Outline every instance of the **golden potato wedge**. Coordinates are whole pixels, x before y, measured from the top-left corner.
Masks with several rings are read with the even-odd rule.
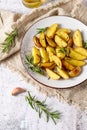
[[[71,32],[71,30],[67,28],[59,28],[58,31],[62,31],[68,34],[72,33]]]
[[[67,72],[63,70],[58,67],[57,66],[57,71],[60,76],[65,79],[69,79],[69,76]]]
[[[64,60],[62,60],[62,64],[65,69],[69,70],[73,70],[75,67],[66,61]]]
[[[55,62],[53,65],[48,68],[51,70],[55,69],[56,65]]]
[[[80,54],[87,57],[87,50],[84,48],[80,47],[76,47],[74,50]]]
[[[56,43],[59,47],[66,47],[67,45],[67,43],[61,38],[57,35],[55,35],[54,39]]]
[[[50,62],[53,62],[52,55],[54,55],[54,54],[50,52],[49,55]]]
[[[68,43],[68,45],[66,46],[72,47],[73,45],[73,39],[74,38],[70,37]]]
[[[46,69],[47,75],[52,79],[57,80],[61,77],[53,71],[47,68]]]
[[[62,62],[59,57],[55,56],[57,55],[52,55],[52,59],[59,68],[62,68]]]
[[[43,46],[41,45],[38,37],[34,36],[33,38],[34,44],[39,48]]]
[[[79,75],[81,72],[81,67],[77,66],[79,67],[75,67],[72,71],[69,72],[69,76],[71,77],[75,77]]]
[[[46,41],[44,32],[41,32],[39,35],[39,39],[42,46],[42,47],[46,47]]]
[[[70,50],[69,57],[70,57],[77,60],[82,60],[86,59],[86,56],[84,56],[74,50],[75,49],[70,48]]]
[[[58,47],[56,49],[56,55],[61,59],[63,59],[65,56],[65,54],[60,51],[61,49],[62,48]]]
[[[40,48],[40,53],[43,61],[41,62],[48,62],[49,60],[49,56],[46,50],[44,49],[46,48]]]
[[[39,63],[41,59],[39,55],[34,55],[33,58],[33,62],[34,64],[38,64]]]
[[[56,34],[67,42],[68,40],[69,42],[69,36],[66,32],[62,31],[59,31],[59,29],[56,33]]]
[[[52,53],[55,54],[56,53],[54,48],[49,46],[47,46],[46,49],[48,53]]]
[[[33,59],[34,64],[38,64],[40,61],[40,53],[38,48],[37,50],[37,48],[33,46],[32,49],[32,54],[34,61]]]
[[[57,29],[58,29],[58,24],[56,23],[54,24],[52,24],[47,30],[46,34],[48,38],[53,38]]]
[[[45,63],[41,63],[40,67],[41,66],[43,68],[47,68],[51,67],[54,63],[55,62],[47,62]]]
[[[38,55],[39,56],[40,56],[40,52],[39,49],[37,49],[34,45],[32,48],[32,56]]]
[[[47,46],[47,48],[46,49],[49,55],[50,62],[54,61],[52,59],[52,55],[55,54],[56,54],[55,49],[53,47]]]
[[[52,47],[56,47],[56,43],[51,39],[46,36],[46,38],[48,45]]]
[[[82,47],[82,35],[80,30],[78,29],[74,32],[73,37],[73,41],[75,45],[75,46],[80,47]]]
[[[49,68],[51,70],[55,68],[56,64],[53,62],[47,62],[45,63],[41,63],[40,67],[41,65],[41,68]]]
[[[65,61],[66,61],[74,66],[83,66],[87,63],[85,61],[81,61],[77,60],[71,58],[65,57]]]

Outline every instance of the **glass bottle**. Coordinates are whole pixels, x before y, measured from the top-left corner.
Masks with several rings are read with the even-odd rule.
[[[48,0],[22,0],[22,3],[27,7],[32,8],[36,8],[40,6],[46,2]]]

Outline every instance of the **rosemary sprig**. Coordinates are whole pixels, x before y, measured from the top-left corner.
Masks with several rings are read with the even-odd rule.
[[[32,70],[34,72],[36,72],[42,75],[44,75],[43,71],[38,65],[34,65],[33,63],[33,59],[32,55],[25,55],[25,62],[28,66],[28,68]]]
[[[87,41],[83,42],[83,46],[86,50],[87,48]]]
[[[64,53],[67,57],[69,54],[69,48],[60,47],[62,48],[58,51],[62,53]]]
[[[6,33],[7,37],[2,44],[2,52],[6,53],[4,52],[8,53],[11,49],[11,48],[15,46],[15,39],[17,35],[18,37],[18,29],[16,27],[10,34]]]
[[[2,24],[4,24],[3,19],[1,15],[1,14],[0,12],[0,17]]]
[[[40,32],[45,32],[47,29],[47,27],[43,28],[37,28],[37,34],[42,33]]]
[[[46,102],[46,100],[42,101],[37,100],[35,96],[32,97],[29,91],[28,90],[28,94],[25,98],[26,100],[32,108],[32,109],[36,110],[36,113],[37,111],[40,119],[42,115],[43,112],[46,116],[47,123],[51,117],[51,119],[52,119],[55,124],[56,124],[56,120],[59,119],[60,119],[60,115],[61,115],[59,111],[53,111],[49,108],[48,107],[45,102]]]

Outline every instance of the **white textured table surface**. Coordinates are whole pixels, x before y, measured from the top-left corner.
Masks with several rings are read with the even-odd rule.
[[[61,118],[57,123],[57,125],[54,125],[54,124],[51,120],[47,123],[44,116],[40,119],[38,117],[37,113],[33,110],[31,108],[26,102],[25,99],[25,94],[21,94],[16,97],[11,96],[11,92],[13,89],[14,88],[18,86],[21,86],[25,88],[30,91],[32,95],[36,95],[38,99],[42,100],[45,99],[45,95],[43,95],[36,90],[31,84],[28,84],[24,81],[23,80],[21,76],[15,72],[16,73],[12,73],[9,69],[5,68],[1,65],[0,66],[0,130],[87,130],[87,112],[81,111],[74,108],[74,106],[69,106],[68,104],[59,102],[56,98],[50,97],[52,98],[47,97],[47,101],[46,103],[50,106],[52,106],[56,111],[56,109],[60,111],[62,113],[62,117]],[[32,11],[32,9],[29,9],[23,6],[21,2],[21,0],[0,0],[0,9],[2,9],[14,11],[22,13],[26,13]]]

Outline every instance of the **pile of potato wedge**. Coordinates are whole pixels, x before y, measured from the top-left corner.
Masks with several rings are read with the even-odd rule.
[[[55,23],[46,28],[48,29],[46,29],[43,33],[42,31],[41,33],[34,36],[33,35],[33,40],[34,44],[32,47],[32,55],[34,60],[34,64],[39,66],[44,70],[45,70],[47,76],[52,79],[57,80],[62,78],[63,79],[67,79],[78,76],[81,73],[82,69],[82,65],[83,67],[86,63],[87,55],[87,51],[84,47],[83,49],[83,41],[82,32],[78,29],[74,31],[68,28],[60,28],[58,24],[59,23]]]

